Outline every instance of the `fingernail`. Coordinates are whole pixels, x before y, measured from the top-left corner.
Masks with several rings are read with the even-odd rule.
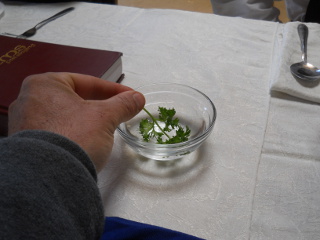
[[[144,107],[145,103],[145,99],[143,95],[144,94],[142,94],[138,92],[137,92],[133,94],[133,98],[138,108],[141,109]]]

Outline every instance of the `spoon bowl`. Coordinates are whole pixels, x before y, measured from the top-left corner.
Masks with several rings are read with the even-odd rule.
[[[300,62],[291,65],[290,68],[292,74],[297,80],[314,81],[318,81],[320,78],[320,70],[309,63]]]
[[[298,80],[300,80],[312,82],[319,81],[320,79],[320,70],[316,67],[310,63],[307,62],[307,47],[308,31],[308,27],[304,24],[299,24],[298,27],[298,33],[300,40],[301,44],[302,58],[302,62],[295,63],[290,66],[290,69],[293,76]]]

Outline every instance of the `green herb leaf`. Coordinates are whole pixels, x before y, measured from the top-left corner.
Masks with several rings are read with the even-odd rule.
[[[159,116],[157,120],[149,111],[144,108],[144,111],[150,116],[151,120],[147,118],[140,121],[139,129],[144,141],[149,142],[153,137],[157,143],[162,144],[167,144],[178,143],[182,142],[187,141],[190,135],[191,131],[187,125],[184,129],[179,123],[179,118],[174,118],[176,112],[175,108],[169,109],[162,107],[158,107]],[[175,135],[170,137],[168,133],[175,130]],[[160,126],[159,122],[164,124],[164,128]]]
[[[148,142],[150,139],[152,132],[153,126],[154,126],[153,122],[152,122],[147,119],[142,119],[139,126],[140,132],[141,133],[144,140]]]

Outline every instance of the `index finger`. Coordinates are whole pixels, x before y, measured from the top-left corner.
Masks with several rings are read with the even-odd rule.
[[[62,80],[72,88],[78,95],[84,99],[89,100],[101,100],[109,98],[123,92],[132,90],[131,88],[121,84],[101,79],[93,76],[74,73],[57,73],[57,78]]]

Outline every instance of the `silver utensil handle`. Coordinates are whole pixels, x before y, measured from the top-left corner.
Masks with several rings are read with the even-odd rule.
[[[304,24],[299,24],[298,27],[298,34],[300,39],[302,55],[302,59],[306,64],[307,62],[307,48],[308,32],[308,27]]]
[[[40,28],[44,25],[56,19],[57,18],[62,16],[75,9],[73,8],[75,7],[70,7],[61,11],[49,18],[42,21],[36,25],[36,29],[38,30]]]

